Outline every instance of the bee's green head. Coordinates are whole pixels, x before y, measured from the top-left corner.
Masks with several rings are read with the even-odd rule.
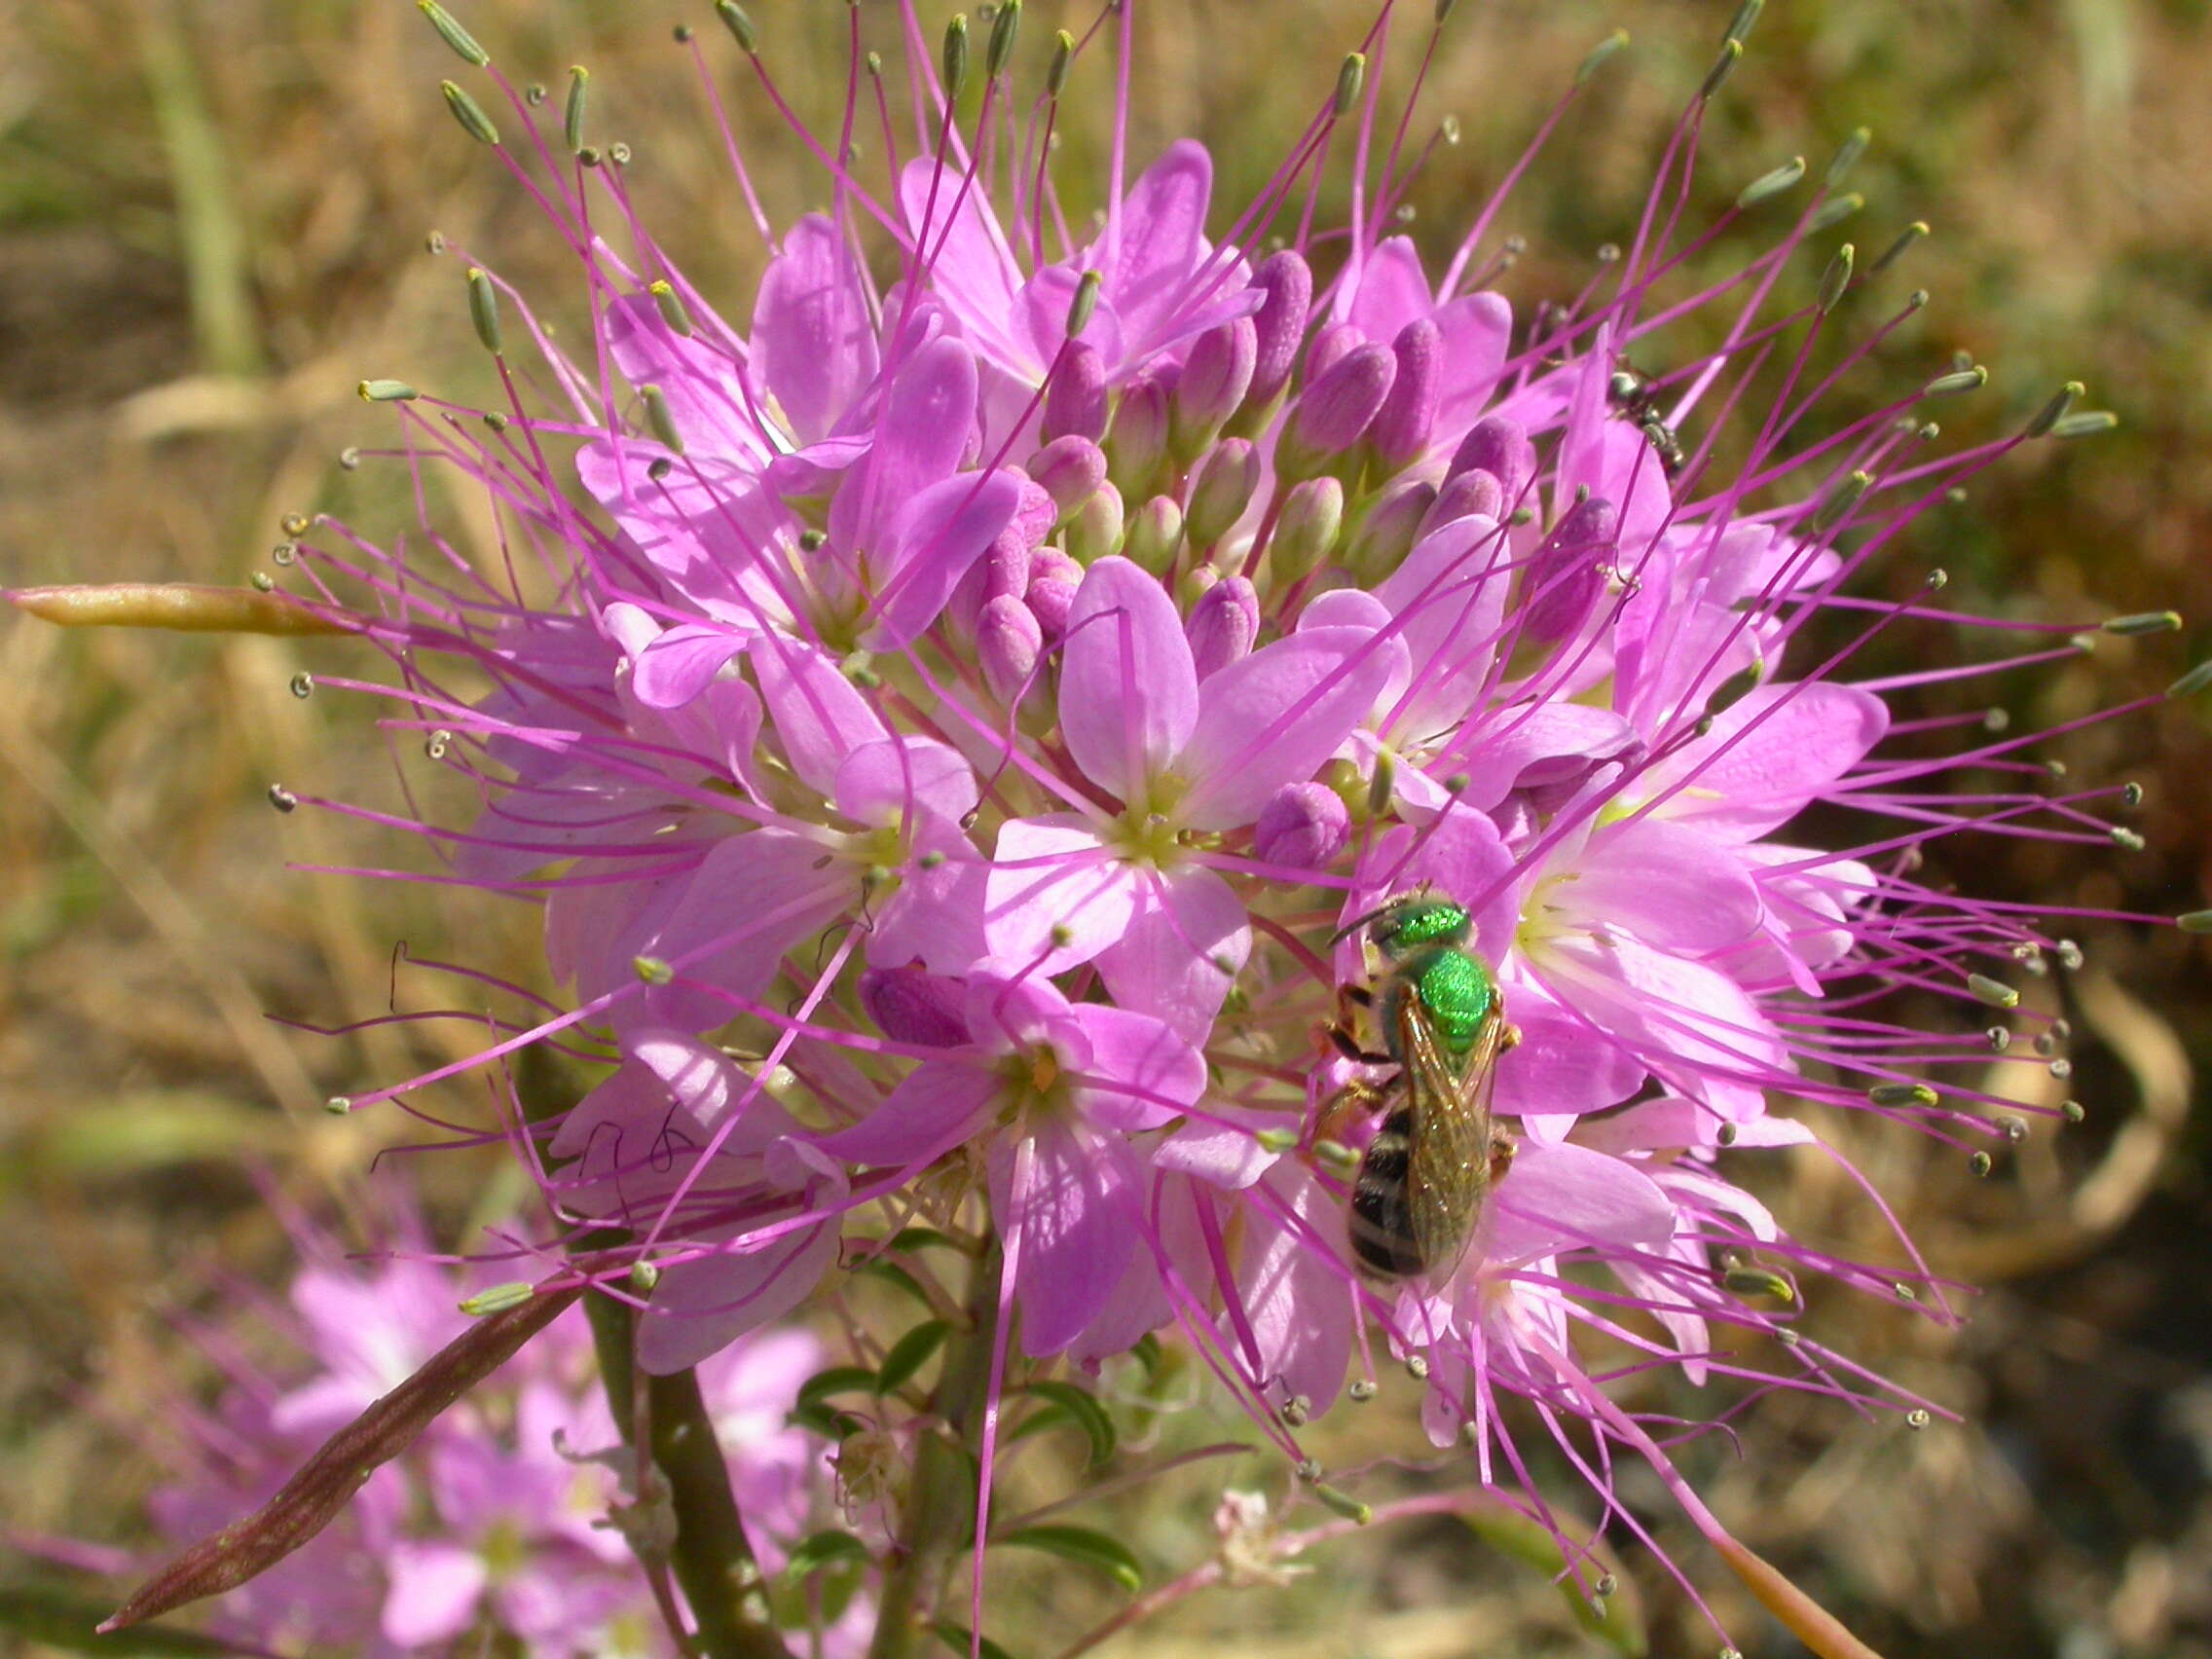
[[[1456,903],[1418,892],[1391,900],[1368,919],[1369,937],[1385,959],[1395,960],[1421,946],[1435,944],[1457,946],[1466,942],[1471,931],[1471,918],[1466,909]]]

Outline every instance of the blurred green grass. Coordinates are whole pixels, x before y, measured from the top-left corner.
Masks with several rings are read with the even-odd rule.
[[[245,1168],[316,1207],[345,1206],[393,1122],[328,1119],[316,1102],[470,1048],[459,1025],[321,1041],[270,1026],[263,1011],[329,1022],[385,1009],[395,942],[520,966],[534,954],[527,911],[451,916],[430,893],[286,871],[286,863],[390,863],[389,849],[312,814],[271,815],[267,784],[385,799],[390,773],[357,704],[287,694],[292,673],[336,659],[292,642],[83,636],[0,625],[0,1478],[14,1530],[120,1536],[150,1472],[82,1402],[156,1415],[180,1364],[148,1310],[193,1294],[214,1260],[280,1274],[285,1251]],[[416,251],[436,226],[561,311],[572,274],[521,193],[454,129],[434,91],[453,64],[406,0],[212,0],[151,10],[105,0],[0,5],[0,580],[239,579],[265,561],[284,512],[332,508],[386,531],[409,516],[387,476],[339,470],[337,450],[384,436],[350,392],[363,374],[468,390],[485,375],[451,271]],[[2022,720],[2156,691],[2212,633],[2212,19],[2198,0],[1776,0],[1708,125],[1705,204],[1793,153],[1821,160],[1862,122],[1876,135],[1858,176],[1862,252],[1918,217],[1936,229],[1904,276],[1933,292],[1926,319],[1881,355],[1895,390],[1969,350],[1995,371],[1989,391],[1940,413],[1955,436],[2005,431],[2070,376],[2124,422],[2110,438],[2026,451],[1924,530],[1908,555],[1950,570],[1962,607],[2068,616],[2179,608],[2187,644],[2109,642],[2094,658],[2004,689]],[[1997,1181],[1978,1185],[1927,1146],[1864,1132],[1846,1138],[1940,1265],[1994,1286],[1960,1341],[1865,1309],[1834,1314],[1862,1354],[1967,1415],[1968,1426],[1904,1439],[1792,1401],[1753,1418],[1743,1463],[1701,1454],[1721,1509],[1898,1655],[2211,1655],[2206,1152],[2179,1065],[2212,1061],[2212,998],[2199,946],[2115,930],[2088,939],[2097,977],[2076,987],[2086,1131],[2037,1138]],[[1462,124],[1416,191],[1414,235],[1445,237],[1495,179],[1589,44],[1619,24],[1635,42],[1536,167],[1500,225],[1531,244],[1512,292],[1556,291],[1632,224],[1657,138],[1708,65],[1734,0],[1560,0],[1536,9],[1461,0],[1423,106]],[[519,80],[592,66],[594,128],[634,145],[630,182],[648,221],[707,291],[742,297],[760,259],[670,24],[701,25],[773,217],[807,203],[807,180],[701,5],[643,0],[476,0],[465,18]],[[1364,1612],[1309,1581],[1264,1609],[1224,1593],[1197,1603],[1127,1650],[1531,1654],[1584,1651],[1550,1597],[1440,1527],[1367,1551]],[[1362,0],[1194,0],[1146,8],[1135,154],[1190,130],[1213,145],[1227,202],[1263,180],[1369,14]],[[2058,746],[2078,774],[2144,780],[2146,853],[2104,861],[2009,850],[1976,878],[2057,901],[2192,909],[2212,883],[2212,741],[2194,709],[2169,705]],[[841,88],[843,6],[758,4],[773,69],[802,108],[827,109]],[[1786,1201],[1815,1237],[1866,1249],[1880,1241],[1842,1183],[1807,1175]],[[1203,1551],[1203,1503],[1130,1515],[1161,1561]],[[424,1162],[449,1218],[464,1212],[486,1162]],[[1678,1599],[1659,1593],[1660,1651],[1701,1651]],[[1359,1419],[1333,1462],[1382,1456],[1382,1425]],[[1038,54],[1056,8],[1033,3],[1025,50]],[[483,1095],[455,1088],[428,1104],[480,1115]]]

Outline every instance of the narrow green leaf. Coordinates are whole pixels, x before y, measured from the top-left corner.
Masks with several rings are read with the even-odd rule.
[[[873,1382],[873,1392],[880,1396],[892,1392],[912,1379],[944,1343],[951,1330],[949,1322],[942,1319],[931,1319],[909,1331],[890,1347]]]
[[[992,1542],[1002,1546],[1016,1546],[1036,1549],[1102,1571],[1132,1592],[1141,1588],[1143,1576],[1140,1565],[1126,1545],[1107,1534],[1086,1528],[1049,1525],[1026,1528],[997,1536]]]
[[[851,1532],[833,1529],[815,1533],[793,1549],[784,1569],[786,1578],[796,1581],[829,1567],[847,1564],[863,1569],[872,1562],[872,1556],[865,1542]]]
[[[145,1625],[106,1635],[95,1634],[95,1627],[107,1614],[110,1607],[62,1593],[31,1587],[0,1589],[0,1628],[47,1647],[123,1659],[222,1659],[237,1652],[233,1644],[204,1635]]]
[[[1090,1442],[1090,1463],[1094,1468],[1111,1458],[1117,1447],[1118,1435],[1110,1415],[1095,1397],[1076,1384],[1058,1381],[1029,1382],[1024,1390],[1055,1406],[1081,1427]]]
[[[960,1655],[969,1655],[978,1645],[977,1641],[967,1627],[948,1621],[938,1621],[932,1628],[940,1641]],[[985,1659],[1014,1659],[1008,1650],[985,1635],[979,1641],[979,1650]]]
[[[818,1406],[830,1395],[837,1393],[873,1391],[876,1374],[862,1366],[834,1366],[818,1373],[802,1383],[795,1397],[795,1405],[800,1408]]]

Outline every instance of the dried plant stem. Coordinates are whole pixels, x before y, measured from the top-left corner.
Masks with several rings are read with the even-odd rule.
[[[868,1659],[906,1659],[926,1633],[953,1560],[966,1544],[976,1509],[970,1452],[986,1404],[1000,1290],[1001,1257],[995,1245],[974,1265],[968,1299],[969,1323],[948,1341],[931,1407],[940,1429],[923,1436],[917,1448],[897,1552],[887,1569]]]

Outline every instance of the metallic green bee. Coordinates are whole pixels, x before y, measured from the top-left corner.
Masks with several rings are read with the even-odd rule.
[[[1464,907],[1418,889],[1390,900],[1336,936],[1363,927],[1382,968],[1375,984],[1346,988],[1346,999],[1368,1009],[1383,1051],[1363,1048],[1346,1020],[1331,1029],[1330,1038],[1346,1056],[1365,1064],[1395,1066],[1395,1074],[1380,1085],[1356,1084],[1346,1090],[1347,1103],[1385,1114],[1355,1173],[1348,1235],[1362,1270],[1382,1278],[1447,1278],[1465,1253],[1490,1192],[1511,1164],[1514,1141],[1491,1120],[1496,1059],[1520,1039],[1505,1019],[1501,995],[1483,962],[1465,948],[1472,921]]]

